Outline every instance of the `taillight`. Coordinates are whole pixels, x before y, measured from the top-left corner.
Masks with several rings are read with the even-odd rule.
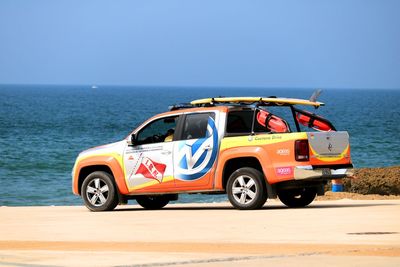
[[[295,157],[296,161],[308,161],[309,159],[309,149],[308,140],[296,140],[295,143]]]

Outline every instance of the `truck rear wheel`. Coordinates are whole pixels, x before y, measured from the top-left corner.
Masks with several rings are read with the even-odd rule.
[[[167,205],[168,204],[170,199],[167,197],[163,195],[156,195],[152,196],[137,196],[136,199],[139,205],[146,209],[152,209],[152,210],[156,209],[160,209]]]
[[[226,188],[228,196],[230,202],[235,208],[242,209],[257,209],[262,207],[265,203],[267,199],[267,193],[263,174],[259,171],[253,168],[245,167],[246,168],[241,168],[232,173],[228,180]]]
[[[306,188],[290,189],[289,189],[278,191],[278,196],[282,203],[289,207],[304,207],[310,204],[315,198],[317,193],[317,189],[313,187],[304,187]]]
[[[117,206],[119,201],[115,185],[112,177],[109,173],[101,171],[97,171],[88,175],[83,182],[81,190],[81,195],[87,208],[92,211],[108,211],[112,210]]]

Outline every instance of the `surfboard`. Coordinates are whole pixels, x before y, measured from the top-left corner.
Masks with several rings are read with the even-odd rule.
[[[273,103],[279,105],[283,105],[287,104],[292,105],[305,105],[317,107],[325,105],[321,102],[313,102],[309,100],[302,99],[286,98],[278,98],[258,97],[219,97],[215,98],[207,98],[195,100],[189,103],[195,105],[209,104],[224,103],[230,103],[234,104],[241,103],[247,103],[249,104],[259,102],[266,103],[264,104]]]

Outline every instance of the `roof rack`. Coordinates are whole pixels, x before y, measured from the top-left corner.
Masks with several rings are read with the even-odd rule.
[[[170,106],[167,108],[171,111],[182,109],[192,108],[195,106],[189,103],[181,103],[179,104],[175,104],[171,106]]]
[[[216,101],[213,103],[195,104],[185,103],[181,103],[172,105],[168,107],[169,111],[173,111],[182,109],[186,109],[204,107],[227,106],[235,107],[244,107],[265,106],[265,104],[260,103],[256,101],[256,102],[251,103],[247,102],[234,102],[236,103],[220,102]]]

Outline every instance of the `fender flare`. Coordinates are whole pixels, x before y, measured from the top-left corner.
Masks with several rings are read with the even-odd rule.
[[[73,193],[79,195],[80,190],[79,185],[79,180],[82,169],[87,167],[94,166],[104,166],[108,167],[111,171],[119,193],[122,194],[128,194],[128,190],[125,179],[125,175],[122,167],[118,160],[114,156],[106,155],[98,156],[86,158],[78,161],[74,172],[73,187]]]
[[[275,185],[269,183],[268,177],[273,174],[273,168],[268,168],[265,166],[272,166],[272,163],[268,157],[266,151],[259,147],[255,146],[249,147],[232,148],[221,151],[219,157],[214,179],[214,185],[215,189],[224,189],[223,180],[223,172],[225,168],[227,162],[232,159],[248,157],[255,158],[259,162],[263,172],[265,179],[265,184],[267,188],[268,198],[275,198],[277,197]]]

